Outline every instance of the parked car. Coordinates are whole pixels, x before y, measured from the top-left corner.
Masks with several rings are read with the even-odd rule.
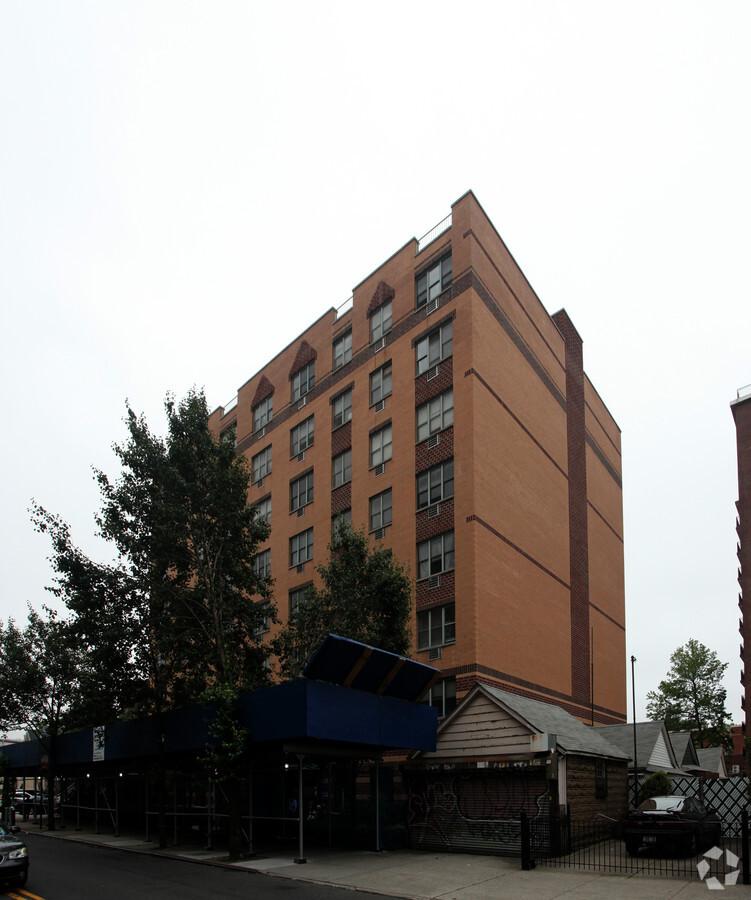
[[[28,851],[24,842],[17,835],[21,832],[18,826],[7,827],[0,824],[0,883],[7,881],[14,881],[17,885],[22,886],[27,882],[29,863]]]
[[[627,813],[624,825],[624,837],[627,854],[635,855],[645,848],[670,855],[693,854],[699,850],[717,844],[721,839],[722,824],[717,814],[706,807],[696,798],[691,796],[670,795],[654,797],[643,801],[637,809]]]
[[[27,790],[17,790],[14,794],[13,805],[17,814],[21,814],[25,817],[32,815],[36,815],[44,805],[44,799],[43,792]]]

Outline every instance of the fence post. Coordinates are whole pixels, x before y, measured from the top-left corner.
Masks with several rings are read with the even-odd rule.
[[[742,876],[743,884],[747,885],[751,883],[751,877],[749,855],[749,832],[748,811],[745,807],[741,813],[742,849]]]
[[[521,857],[521,866],[522,870],[530,870],[534,868],[535,864],[531,857],[531,851],[530,828],[529,821],[526,812],[522,810],[520,816]]]

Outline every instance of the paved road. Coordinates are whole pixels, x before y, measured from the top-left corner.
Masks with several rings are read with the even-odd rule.
[[[257,873],[198,864],[146,854],[127,853],[120,850],[49,839],[32,833],[23,835],[29,849],[31,864],[27,885],[22,890],[5,884],[0,887],[0,898],[16,898],[50,900],[144,900],[157,897],[161,900],[205,900],[209,898],[259,898],[271,900],[340,900],[363,895],[349,890],[272,877]],[[369,899],[380,895],[367,894]]]

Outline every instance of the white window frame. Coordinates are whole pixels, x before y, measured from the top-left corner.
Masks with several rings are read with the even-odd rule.
[[[312,390],[315,385],[315,359],[313,359],[295,373],[291,379],[291,398],[293,402],[301,398]]]
[[[289,539],[289,549],[290,569],[303,564],[313,558],[313,528],[312,527],[295,535]]]
[[[271,422],[273,415],[273,394],[270,394],[252,408],[253,434]]]
[[[253,559],[253,567],[255,575],[260,579],[264,579],[269,577],[271,569],[271,550],[269,548],[256,554]]]
[[[272,445],[268,445],[252,457],[252,462],[251,466],[252,474],[252,483],[256,483],[272,472]]]
[[[453,389],[449,389],[418,407],[416,414],[417,442],[419,443],[433,435],[453,425],[454,415]]]
[[[373,344],[380,340],[392,330],[393,323],[392,314],[392,300],[388,300],[375,309],[371,314],[370,319],[370,343]]]
[[[416,362],[416,375],[422,374],[453,354],[453,321],[447,321],[416,342],[415,348]]]
[[[376,531],[384,528],[392,524],[393,501],[392,496],[392,489],[390,488],[370,498],[370,508],[369,512],[370,532]]]
[[[352,475],[352,453],[351,448],[347,448],[332,459],[332,489],[335,489],[351,481]]]
[[[271,523],[271,517],[272,499],[270,494],[256,502],[256,505],[258,510],[256,519],[265,521],[269,526]]]
[[[453,570],[455,566],[455,552],[454,531],[452,530],[430,538],[417,544],[417,580],[423,580],[444,572]]]
[[[456,640],[455,631],[456,622],[455,613],[455,602],[442,605],[417,612],[417,647],[418,651],[454,644]]]
[[[334,341],[333,346],[333,370],[335,371],[350,362],[352,358],[352,330],[350,329]]]
[[[450,252],[440,260],[423,271],[416,279],[416,309],[419,309],[435,299],[452,284],[452,257]]]
[[[393,433],[392,424],[390,423],[370,434],[370,468],[374,468],[392,459],[393,439]]]
[[[456,679],[452,677],[436,681],[426,693],[423,702],[430,706],[434,706],[438,711],[439,718],[445,718],[456,706]]]
[[[416,479],[416,508],[420,510],[441,502],[454,496],[454,461],[453,457],[417,474]],[[427,494],[427,499],[421,501],[421,493]],[[450,479],[447,475],[447,469],[450,465]],[[421,490],[421,480],[427,482]],[[450,483],[450,493],[447,487]]]
[[[303,508],[313,502],[314,494],[314,473],[312,469],[310,471],[296,478],[290,482],[290,511],[294,511]]]
[[[333,399],[332,404],[332,429],[335,429],[352,420],[352,390],[351,388],[343,392]]]
[[[392,394],[393,383],[392,380],[392,360],[389,361],[370,374],[370,406],[373,406]]]
[[[295,457],[314,444],[314,415],[312,415],[291,429],[290,434],[290,447],[291,457]]]

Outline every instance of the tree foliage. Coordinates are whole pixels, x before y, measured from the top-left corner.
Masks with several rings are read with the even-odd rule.
[[[644,781],[639,791],[637,804],[641,804],[644,800],[658,796],[669,796],[672,792],[672,783],[668,775],[662,771],[658,771],[650,774]]]
[[[30,609],[28,624],[20,629],[11,618],[4,626],[0,621],[0,729],[5,730],[21,730],[29,732],[49,750],[51,740],[66,729],[78,726],[88,713],[82,688],[91,671],[85,652],[75,639],[69,623],[52,610],[46,610],[44,615]]]
[[[665,679],[661,681],[657,690],[648,693],[647,715],[653,720],[664,720],[668,731],[690,731],[697,746],[721,746],[728,750],[731,746],[729,727],[730,717],[725,708],[726,690],[722,684],[722,678],[729,664],[721,662],[716,652],[709,649],[695,639],[690,639],[685,645],[676,649],[670,657],[671,667]]]
[[[67,524],[38,505],[32,509],[35,527],[51,536],[55,583],[51,591],[72,611],[71,627],[102,673],[101,694],[110,706],[110,718],[121,717],[128,708],[143,713],[199,700],[205,690],[218,682],[238,691],[265,683],[264,652],[256,637],[265,612],[256,601],[269,595],[270,581],[258,577],[252,563],[258,544],[268,536],[268,527],[247,500],[249,473],[244,458],[236,455],[233,445],[217,441],[208,428],[208,410],[203,393],[192,391],[180,402],[166,398],[167,437],[154,436],[144,418],[127,406],[127,440],[113,448],[123,470],[115,480],[95,469],[103,504],[97,519],[99,533],[112,547],[116,562],[104,565],[90,559],[73,545]]]
[[[335,529],[329,548],[328,564],[316,567],[322,582],[320,589],[310,584],[294,614],[271,644],[278,659],[280,676],[287,679],[299,677],[310,657],[328,633],[335,633],[401,655],[408,655],[411,642],[409,626],[411,611],[412,582],[405,570],[393,557],[390,550],[378,547],[370,548],[366,533],[352,529],[341,519]]]

